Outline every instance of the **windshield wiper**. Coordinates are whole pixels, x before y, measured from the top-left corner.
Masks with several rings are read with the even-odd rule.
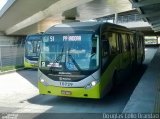
[[[54,63],[56,63],[61,60],[62,60],[63,53],[64,51],[64,47],[63,47],[61,52],[56,58],[54,61]]]
[[[80,72],[81,70],[81,69],[77,63],[72,56],[73,55],[68,54],[68,55],[72,61],[73,63]]]
[[[68,50],[68,55],[71,60],[78,70],[79,71],[83,71],[81,69],[75,60],[69,52],[71,50]]]

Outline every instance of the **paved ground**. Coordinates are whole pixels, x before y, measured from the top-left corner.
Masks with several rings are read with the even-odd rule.
[[[156,113],[160,112],[160,98],[158,96],[160,93],[159,86],[160,88],[160,61],[160,48],[159,48],[156,53],[156,54],[152,60],[144,74],[136,87],[125,108],[123,112],[126,113]],[[150,55],[146,56],[149,57]]]
[[[127,81],[123,84],[118,87],[114,88],[111,92],[102,99],[101,100],[85,99],[70,98],[51,96],[46,96],[40,95],[38,94],[37,83],[37,71],[35,70],[25,70],[11,73],[2,75],[0,75],[0,112],[3,113],[9,112],[9,113],[13,112],[14,113],[33,113],[31,114],[23,114],[23,119],[24,118],[39,118],[45,116],[45,114],[38,114],[44,112],[46,113],[79,113],[78,117],[82,117],[84,116],[80,113],[105,113],[109,112],[111,113],[113,112],[118,113],[122,112],[130,97],[132,93],[139,81],[142,75],[146,69],[148,65],[152,59],[157,49],[155,48],[147,48],[146,51],[146,58],[144,62],[144,65],[140,68],[136,74],[132,75],[132,77]],[[98,119],[99,117],[103,117],[103,115],[101,114],[97,116],[97,117],[93,115],[92,116]],[[73,115],[69,114],[73,119],[77,115],[71,114]],[[66,115],[62,115],[62,117],[64,117],[68,116],[67,114]],[[55,117],[57,116],[54,114],[54,118]],[[90,115],[85,115],[88,116]]]

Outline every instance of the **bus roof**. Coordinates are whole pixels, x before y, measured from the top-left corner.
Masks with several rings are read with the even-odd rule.
[[[85,33],[88,32],[95,32],[99,30],[102,24],[103,25],[108,26],[117,27],[117,26],[123,29],[128,29],[122,26],[116,25],[111,23],[97,22],[73,22],[71,23],[60,24],[53,26],[46,31],[45,33],[49,34],[53,34],[68,33],[73,33],[82,32],[80,33],[85,32]]]
[[[31,34],[26,35],[28,36],[39,36],[43,35],[43,32],[39,33]]]
[[[26,36],[26,40],[35,40],[38,39],[36,40],[41,39],[42,35],[43,34],[37,33],[35,34],[30,34]]]

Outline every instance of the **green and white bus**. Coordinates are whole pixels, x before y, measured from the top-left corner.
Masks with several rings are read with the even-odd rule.
[[[112,87],[117,82],[125,77],[127,72],[132,70],[132,66],[137,62],[136,57],[138,50],[144,50],[143,47],[136,50],[136,46],[143,46],[136,43],[138,43],[134,36],[137,34],[124,27],[109,23],[89,22],[78,22],[76,23],[71,23],[56,25],[48,29],[43,35],[42,41],[42,45],[39,62],[38,77],[38,86],[40,94],[47,95],[65,96],[69,97],[88,98],[102,98]],[[143,60],[143,56],[137,58],[139,58]]]
[[[31,34],[27,36],[25,42],[25,46],[24,61],[24,67],[27,68],[37,68],[38,66],[38,60],[40,52],[40,46],[42,38],[42,34]]]

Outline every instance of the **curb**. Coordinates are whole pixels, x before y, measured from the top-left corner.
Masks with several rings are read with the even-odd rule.
[[[17,68],[19,69],[7,70],[9,71],[0,72],[0,75],[2,75],[14,72],[22,70],[24,70],[24,68]]]

